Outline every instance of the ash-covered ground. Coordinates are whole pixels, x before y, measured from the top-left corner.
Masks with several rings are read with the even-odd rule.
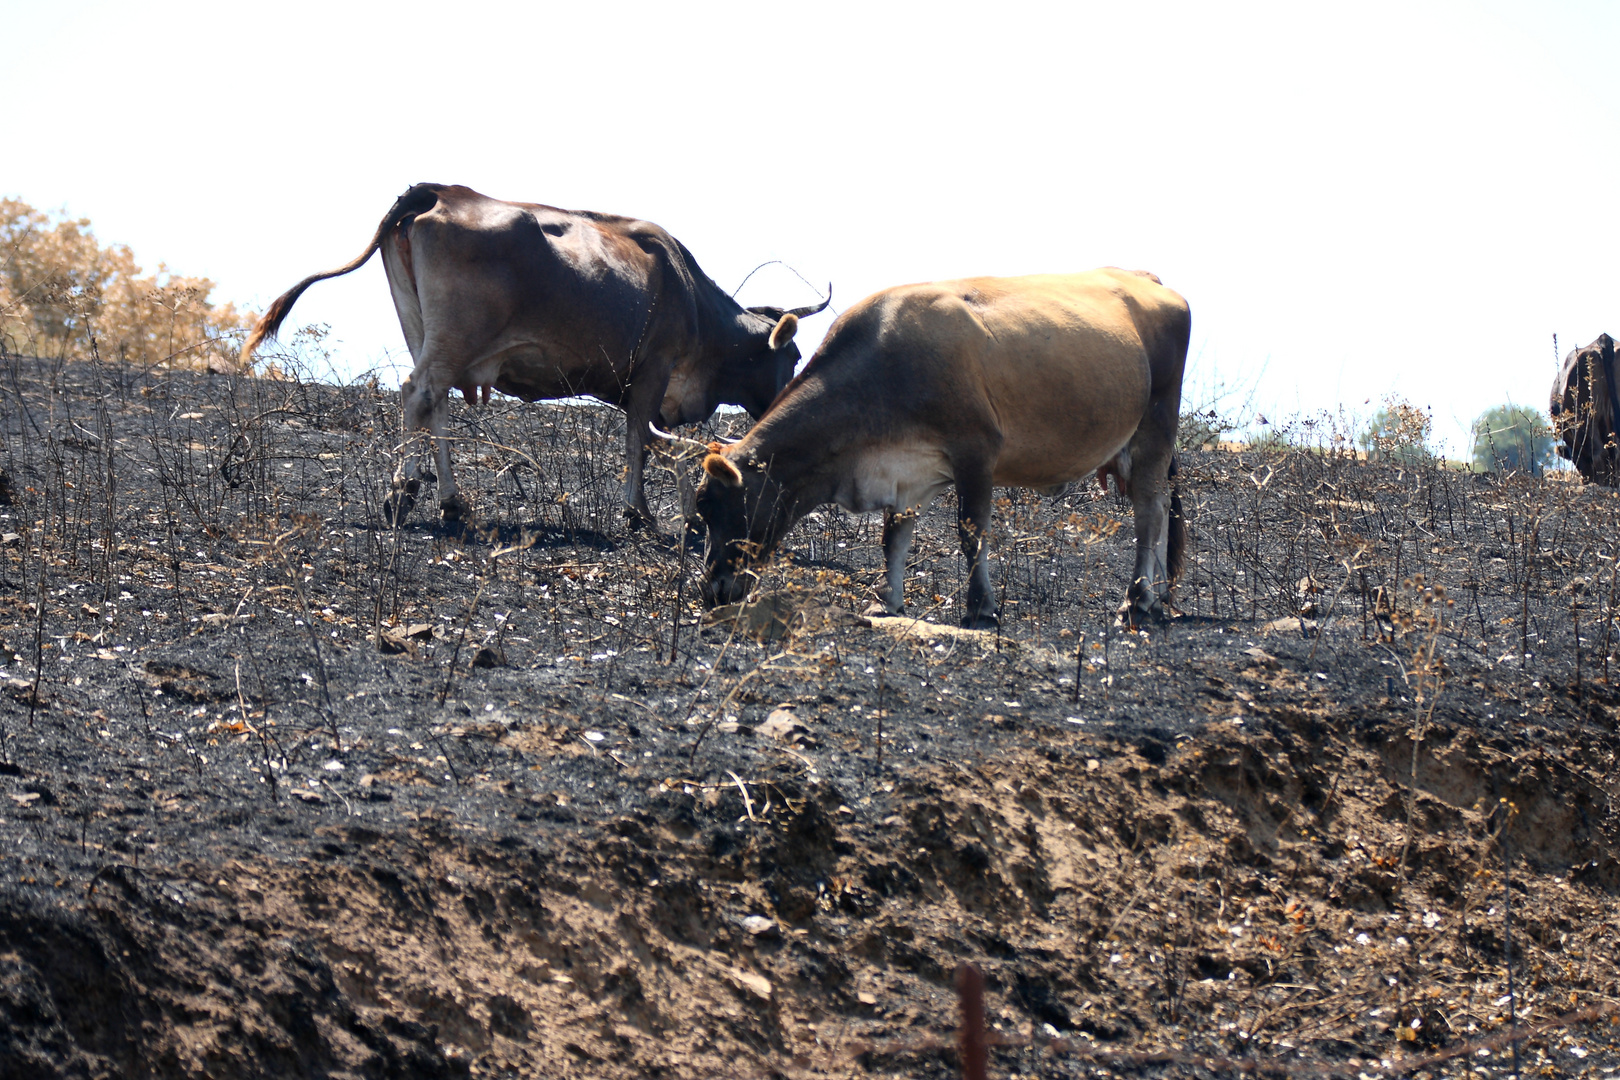
[[[1578,484],[1369,463],[1327,446],[1187,451],[1180,476],[1195,542],[1175,621],[1139,634],[1112,625],[1132,556],[1128,505],[1085,484],[1056,499],[1009,490],[997,510],[993,567],[1004,610],[1000,634],[954,630],[964,579],[949,496],[923,520],[907,590],[915,620],[862,618],[881,572],[880,523],[825,508],[797,528],[760,584],[766,602],[727,623],[699,626],[695,553],[679,536],[673,478],[652,470],[660,533],[626,531],[619,504],[623,417],[608,408],[507,403],[456,411],[458,480],[478,513],[471,527],[442,530],[425,512],[396,532],[379,520],[401,426],[393,391],[5,358],[0,398],[0,1073],[8,1077],[955,1076],[953,971],[966,960],[986,973],[995,1076],[1215,1075],[1226,1057],[1284,1074],[1505,1075],[1507,1012],[1531,1027],[1620,998],[1616,739],[1616,494]],[[1609,1018],[1535,1033],[1517,1046],[1527,1073],[1609,1076],[1620,1066],[1620,1028]]]

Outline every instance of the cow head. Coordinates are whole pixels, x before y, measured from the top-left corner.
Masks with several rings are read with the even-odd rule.
[[[747,308],[740,317],[751,326],[740,354],[724,363],[718,383],[723,403],[741,406],[757,421],[793,377],[802,354],[794,342],[800,319],[819,313],[830,304],[831,288],[829,284],[828,298],[819,304],[793,309],[763,306]]]
[[[659,423],[667,427],[703,422],[722,404],[741,406],[757,420],[793,375],[801,353],[791,340],[797,328],[797,316],[786,312],[775,322],[767,322],[763,316],[741,311],[737,317],[737,332],[716,364],[682,364],[671,372],[659,413]]]
[[[800,319],[823,310],[831,300],[815,305],[790,310],[772,307],[735,308],[717,363],[711,367],[700,364],[679,366],[671,373],[658,421],[666,428],[703,421],[721,404],[741,406],[757,421],[792,378],[802,354],[793,341]]]
[[[758,464],[723,450],[709,453],[702,461],[704,476],[695,494],[695,516],[703,522],[707,535],[702,596],[705,607],[736,602],[748,596],[753,580],[752,566],[772,551],[780,538],[793,523],[795,499]]]
[[[800,316],[791,311],[778,313],[762,309],[752,309],[741,317],[750,323],[751,331],[737,350],[722,363],[714,385],[720,403],[741,406],[756,421],[792,378],[802,354],[794,342]]]

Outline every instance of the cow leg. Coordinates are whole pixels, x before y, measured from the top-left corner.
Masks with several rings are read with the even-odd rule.
[[[447,434],[448,388],[436,388],[428,372],[422,371],[420,366],[402,385],[402,404],[407,437],[421,432],[429,436],[439,472],[421,469],[418,453],[414,450],[408,451],[394,479],[392,494],[384,505],[385,519],[397,527],[403,523],[418,496],[422,481],[438,482],[441,516],[448,520],[457,520],[465,516],[468,508],[459,494],[452,472]]]
[[[911,548],[919,510],[913,508],[899,511],[885,510],[883,545],[887,570],[885,604],[888,613],[896,615],[904,612],[904,588],[905,564]]]
[[[438,469],[438,494],[441,518],[447,521],[459,521],[466,517],[470,509],[460,494],[453,475],[449,441],[447,437],[449,397],[447,388],[433,395],[428,413],[428,422]]]
[[[423,483],[437,480],[434,472],[421,468],[421,457],[426,448],[418,445],[414,437],[430,428],[431,412],[431,397],[420,392],[428,383],[426,376],[418,372],[403,380],[400,392],[406,441],[403,457],[393,476],[391,490],[383,505],[384,520],[395,529],[402,526],[413,508]]]
[[[644,478],[650,433],[649,424],[656,415],[665,389],[658,384],[659,380],[643,374],[630,388],[625,407],[627,424],[626,441],[626,476],[623,494],[628,528],[656,527],[656,522],[645,496]]]
[[[964,627],[974,629],[995,629],[999,623],[988,570],[989,529],[991,518],[993,488],[990,475],[966,478],[958,475],[956,481],[958,496],[958,530],[963,552],[969,565],[969,581],[966,608],[961,623]]]
[[[1136,540],[1136,556],[1134,572],[1121,613],[1122,620],[1133,626],[1146,619],[1158,620],[1164,617],[1163,603],[1168,594],[1168,565],[1166,553],[1168,542],[1168,492],[1163,489],[1150,493],[1145,483],[1132,501]]]
[[[627,525],[630,529],[635,530],[655,525],[655,520],[646,499],[644,480],[647,453],[645,424],[638,425],[632,421],[626,438],[626,477],[623,492]]]
[[[1165,618],[1164,601],[1168,598],[1171,582],[1169,546],[1171,496],[1169,474],[1174,447],[1174,423],[1166,425],[1159,413],[1165,411],[1157,402],[1148,412],[1129,445],[1130,472],[1126,487],[1132,502],[1136,541],[1136,557],[1133,575],[1121,613],[1122,621],[1132,626],[1147,619],[1159,620]]]

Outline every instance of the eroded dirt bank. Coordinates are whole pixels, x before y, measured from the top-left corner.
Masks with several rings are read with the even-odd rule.
[[[1011,496],[998,513],[998,574],[1007,614],[1002,635],[943,632],[961,576],[946,506],[923,522],[910,600],[934,625],[857,618],[879,568],[872,525],[827,513],[804,525],[764,587],[785,599],[789,636],[766,641],[693,624],[691,560],[671,539],[625,534],[616,517],[617,428],[605,411],[520,407],[465,415],[486,446],[457,452],[488,532],[375,528],[397,403],[379,392],[16,364],[10,374],[0,527],[6,696],[0,699],[0,1071],[9,1076],[681,1076],[956,1075],[952,1054],[914,1046],[952,1031],[954,966],[971,959],[988,975],[991,1019],[1007,1036],[1061,1034],[1104,1049],[1196,1050],[1280,1062],[1366,1063],[1455,1046],[1502,1027],[1511,929],[1516,1014],[1532,1022],[1620,998],[1614,697],[1608,687],[1615,500],[1566,486],[1386,469],[1318,453],[1189,453],[1185,467],[1198,544],[1177,624],[1144,638],[1110,628],[1129,555],[1125,508],[1086,489],[1050,501]],[[1612,1025],[1544,1034],[1520,1048],[1528,1067],[1599,1076],[1619,1065]],[[999,1074],[1093,1075],[1079,1057],[999,1050]],[[1497,1054],[1435,1067],[1434,1075],[1501,1066]],[[499,447],[526,447],[540,473]]]

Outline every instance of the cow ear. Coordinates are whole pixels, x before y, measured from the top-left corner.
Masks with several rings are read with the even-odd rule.
[[[769,337],[769,346],[774,352],[783,349],[794,339],[798,326],[798,317],[790,312],[782,315],[773,328]]]
[[[703,459],[702,467],[707,475],[726,486],[733,487],[742,487],[743,477],[735,465],[724,454],[711,453]]]

